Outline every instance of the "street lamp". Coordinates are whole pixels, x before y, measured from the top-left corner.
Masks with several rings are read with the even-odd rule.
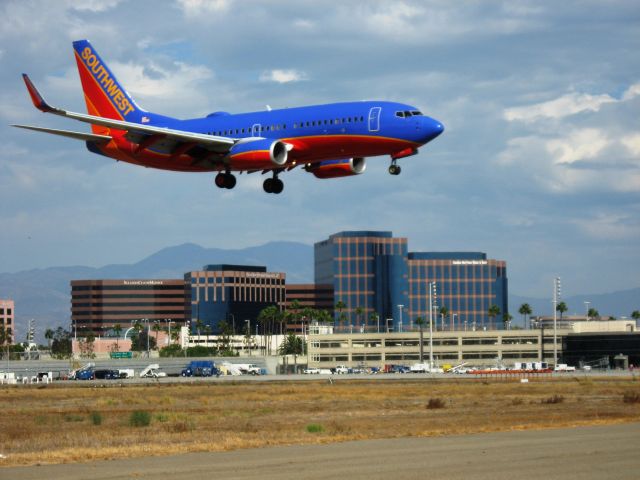
[[[251,337],[250,320],[248,319],[245,320],[246,326],[246,331],[247,339],[249,347],[249,356],[253,355],[252,354],[251,345]]]
[[[235,335],[235,318],[234,314],[227,312],[227,315],[232,317],[232,330],[234,337]]]
[[[589,301],[584,301],[585,307],[586,317],[586,321],[589,321],[589,305],[592,303]]]
[[[433,305],[433,298],[436,293],[436,282],[429,282],[428,287],[429,285],[429,366],[430,372],[433,367]]]
[[[402,332],[403,328],[402,310],[404,306],[405,305],[399,304],[397,305],[399,312],[399,331]]]
[[[166,342],[170,345],[172,340],[171,333],[171,325],[173,322],[173,320],[169,318],[170,319],[164,319],[164,320],[168,325],[168,342]]]
[[[560,277],[555,277],[554,280],[553,303],[554,317],[553,323],[554,331],[554,368],[557,364],[558,359],[557,354],[557,306],[561,293],[561,282]]]
[[[451,331],[454,331],[455,329],[455,319],[457,315],[458,314],[452,313],[452,326]]]

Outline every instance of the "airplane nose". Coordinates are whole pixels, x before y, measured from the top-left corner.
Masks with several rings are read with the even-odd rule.
[[[425,117],[424,120],[425,126],[424,124],[425,138],[425,143],[426,143],[434,139],[441,134],[444,130],[444,125],[436,119],[429,117]]]

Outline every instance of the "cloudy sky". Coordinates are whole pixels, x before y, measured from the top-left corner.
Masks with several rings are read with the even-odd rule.
[[[171,2],[110,0],[45,2],[4,0],[0,5],[0,272],[10,272],[57,265],[98,265],[134,262],[163,247],[187,242],[226,248],[254,246],[274,239],[312,243],[344,229],[382,229],[409,238],[410,250],[474,250],[508,262],[511,294],[551,296],[553,276],[561,275],[565,294],[608,292],[640,285],[640,9],[631,1],[364,1],[360,2],[189,0]],[[221,110],[239,112],[350,100],[378,99],[411,103],[445,124],[446,132],[413,157],[402,160],[402,175],[390,177],[387,158],[370,158],[366,174],[348,179],[320,180],[301,170],[284,175],[285,191],[280,196],[263,193],[260,175],[241,176],[234,191],[216,189],[212,174],[173,173],[127,165],[88,153],[81,142],[10,128],[10,122],[88,131],[87,126],[37,112],[31,105],[19,74],[27,71],[50,103],[81,113],[85,108],[70,42],[87,37],[141,106],[149,110],[186,119]]]

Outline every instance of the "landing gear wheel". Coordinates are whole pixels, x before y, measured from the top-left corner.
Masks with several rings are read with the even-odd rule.
[[[388,170],[391,175],[399,175],[401,172],[401,168],[400,166],[396,164],[393,164],[389,166]]]
[[[276,194],[280,194],[283,190],[284,186],[283,181],[277,178],[273,179],[272,189],[272,193]]]
[[[273,193],[273,179],[271,178],[267,178],[263,183],[263,188],[266,193]]]
[[[217,187],[221,188],[232,189],[236,184],[236,179],[234,175],[228,172],[224,173],[221,172],[216,175],[215,179],[215,183]]]

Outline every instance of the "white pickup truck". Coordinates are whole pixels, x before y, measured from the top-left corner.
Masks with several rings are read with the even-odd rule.
[[[554,371],[557,372],[573,372],[577,369],[573,366],[570,366],[566,364],[559,364],[555,366]]]
[[[337,374],[347,374],[349,373],[349,369],[347,366],[343,365],[338,365],[337,367],[336,365],[335,372]]]

